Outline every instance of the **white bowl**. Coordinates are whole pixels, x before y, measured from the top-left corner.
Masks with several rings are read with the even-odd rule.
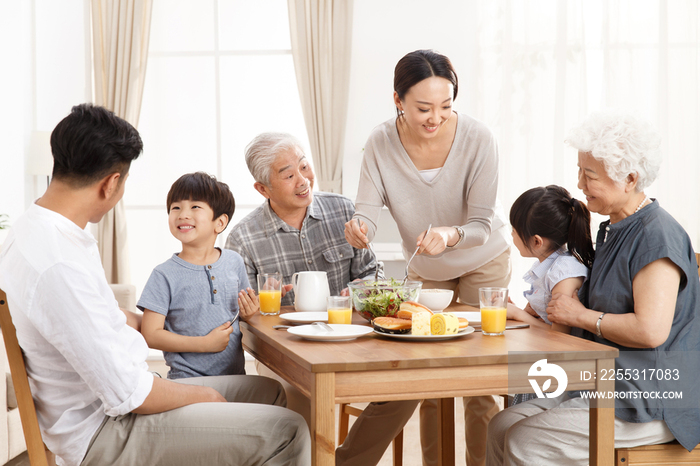
[[[437,289],[422,289],[418,298],[418,302],[429,308],[434,312],[440,312],[446,308],[451,303],[453,296],[453,290]]]

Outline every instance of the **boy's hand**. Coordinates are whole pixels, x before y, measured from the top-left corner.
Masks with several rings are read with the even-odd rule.
[[[247,290],[239,292],[238,305],[239,307],[240,319],[245,320],[256,313],[260,310],[259,299],[255,292],[252,288],[248,287]]]
[[[218,327],[217,327],[204,337],[205,347],[205,352],[221,352],[228,346],[230,334],[234,331],[229,320]]]

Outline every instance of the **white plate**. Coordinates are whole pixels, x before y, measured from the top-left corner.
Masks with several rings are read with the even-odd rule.
[[[287,321],[297,323],[328,322],[328,312],[289,312],[278,315],[280,318]]]
[[[383,336],[390,338],[396,339],[418,341],[436,341],[447,340],[467,335],[472,333],[476,330],[473,327],[469,326],[465,329],[461,330],[456,334],[440,335],[423,335],[401,334],[390,334],[377,331],[373,329],[374,333]]]
[[[481,317],[480,312],[450,312],[453,314],[457,317],[460,317],[465,318],[469,321],[470,325],[472,323],[480,323],[481,321]],[[451,311],[446,311],[449,312]]]
[[[367,326],[361,325],[335,324],[330,324],[334,331],[328,331],[319,326],[313,325],[304,325],[287,329],[289,333],[311,340],[330,341],[341,341],[352,340],[368,334],[372,332],[372,328]]]

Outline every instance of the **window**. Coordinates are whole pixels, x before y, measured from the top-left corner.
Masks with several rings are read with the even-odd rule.
[[[254,181],[245,164],[243,150],[253,137],[262,131],[280,131],[292,133],[309,148],[295,76],[291,48],[286,0],[247,1],[243,0],[156,0],[153,7],[148,66],[139,126],[144,143],[144,155],[133,164],[125,199],[130,240],[132,280],[140,293],[153,267],[180,250],[180,245],[168,232],[165,199],[171,184],[184,173],[204,171],[229,184],[237,203],[232,225],[263,202],[263,198],[253,188]],[[223,246],[228,229],[220,237],[218,243]]]

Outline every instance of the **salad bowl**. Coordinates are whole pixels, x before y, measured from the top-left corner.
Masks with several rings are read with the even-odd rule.
[[[417,301],[422,287],[422,282],[418,281],[408,281],[404,284],[394,279],[388,279],[384,280],[369,280],[355,281],[348,284],[354,309],[364,318],[371,322],[375,317],[388,316],[394,316],[399,309],[401,303],[405,301]]]

